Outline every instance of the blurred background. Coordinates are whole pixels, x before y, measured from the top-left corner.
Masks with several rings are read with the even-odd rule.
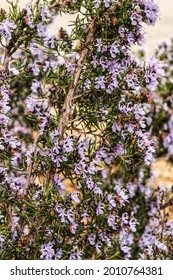
[[[159,19],[154,27],[150,26],[146,26],[146,46],[148,50],[149,53],[152,54],[156,46],[160,40],[170,38],[172,35],[173,37],[173,0],[155,0],[155,4],[156,3],[159,5],[160,13]]]
[[[159,5],[160,11],[159,19],[154,27],[145,25],[146,35],[146,39],[145,48],[147,52],[147,59],[154,54],[154,50],[159,42],[164,39],[168,39],[173,36],[173,0],[154,0]],[[173,185],[173,168],[163,159],[158,159],[153,164],[153,169],[156,176],[154,182],[155,185],[165,186],[168,185]],[[70,29],[68,25],[72,19],[73,20],[74,16],[67,15],[60,17],[59,15],[50,26],[50,34],[56,34],[58,30],[62,27],[66,29]],[[0,7],[7,10],[9,5],[6,0],[0,0]],[[20,7],[24,7],[28,2],[33,2],[30,0],[19,0]],[[11,1],[13,0],[8,0]]]

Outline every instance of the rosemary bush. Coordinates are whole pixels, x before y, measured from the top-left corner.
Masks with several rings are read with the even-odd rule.
[[[169,221],[164,207],[169,201],[169,191],[160,188],[154,189],[148,186],[148,181],[151,176],[151,163],[157,147],[151,125],[155,114],[149,101],[160,85],[159,80],[164,74],[161,63],[154,57],[147,63],[136,58],[130,48],[135,44],[142,45],[144,40],[144,32],[142,24],[154,25],[159,14],[158,7],[152,0],[97,0],[39,1],[29,4],[22,10],[15,3],[11,2],[8,14],[2,9],[0,15],[0,38],[1,42],[0,57],[1,61],[0,70],[0,129],[0,259],[72,259],[172,259],[172,225]],[[75,19],[71,26],[71,33],[62,28],[53,36],[49,36],[47,30],[54,17],[63,14],[74,14]]]

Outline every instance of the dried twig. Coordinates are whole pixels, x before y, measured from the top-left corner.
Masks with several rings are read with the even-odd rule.
[[[93,40],[95,31],[95,22],[96,18],[94,18],[90,25],[88,29],[88,35],[79,59],[75,70],[74,72],[73,79],[71,83],[65,100],[64,105],[62,109],[62,113],[59,124],[59,132],[61,136],[63,135],[68,123],[70,117],[72,113],[73,100],[75,91],[77,87],[78,82],[80,78],[80,77],[85,61],[87,55],[89,50],[89,46],[90,46]]]
[[[33,152],[34,156],[32,161],[28,167],[27,172],[27,177],[26,182],[24,188],[24,199],[26,199],[27,201],[29,189],[31,181],[32,172],[34,167],[35,156],[37,144],[37,142],[40,136],[40,133],[38,133],[35,138],[34,141],[33,148]],[[19,223],[19,227],[21,231],[22,233],[24,228],[23,218],[22,216]],[[24,202],[21,209],[21,214],[23,214],[26,210],[27,206],[25,202]]]
[[[26,182],[24,188],[24,197],[27,197],[29,189],[31,176],[32,176],[32,172],[34,163],[36,150],[37,144],[37,142],[40,136],[40,134],[38,133],[35,138],[34,141],[33,149],[34,157],[32,161],[28,167],[27,172],[27,177]]]
[[[49,7],[50,10],[54,9],[54,8],[59,6],[60,4],[60,0],[56,0],[58,1],[54,1],[56,2]]]
[[[12,227],[13,223],[13,214],[12,207],[11,205],[4,202],[0,204],[0,205],[6,213],[7,222],[10,229]]]
[[[8,70],[9,62],[9,53],[8,48],[6,48],[4,54],[3,67],[6,69],[4,70]]]

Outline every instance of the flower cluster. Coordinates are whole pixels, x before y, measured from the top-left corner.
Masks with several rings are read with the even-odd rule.
[[[149,220],[145,227],[144,231],[139,241],[139,247],[141,252],[140,255],[141,259],[167,259],[171,258],[171,253],[170,248],[172,248],[173,239],[172,232],[173,227],[172,222],[168,220],[168,208],[170,204],[170,197],[167,198],[167,202],[165,202],[165,190],[158,187],[155,191],[152,202],[150,201],[150,209]]]
[[[159,67],[157,65],[157,71],[156,69],[152,71],[155,75],[158,70],[161,74],[162,78],[158,80],[156,84],[154,84],[155,92],[144,92],[145,98],[148,99],[148,103],[145,107],[145,111],[147,116],[146,129],[151,132],[152,137],[157,144],[156,147],[156,152],[157,156],[168,156],[170,161],[172,160],[173,152],[173,107],[172,84],[172,65],[173,61],[172,52],[173,45],[172,44],[172,40],[168,41],[164,41],[158,44],[158,46],[155,52],[155,56],[162,64],[164,68],[164,75],[162,72],[163,70],[160,71]],[[156,65],[156,59],[152,57],[153,65]],[[148,90],[152,91],[152,83]]]
[[[149,100],[154,95],[153,91],[159,86],[158,79],[165,74],[159,62],[153,58],[146,64],[133,56],[130,47],[135,44],[142,44],[144,37],[142,23],[154,25],[158,16],[158,6],[151,0],[116,1],[112,0],[96,1],[61,1],[57,4],[55,0],[49,1],[45,0],[40,4],[29,4],[22,10],[15,4],[11,2],[11,9],[7,15],[1,11],[0,22],[0,40],[1,44],[0,61],[0,165],[0,259],[35,259],[56,260],[63,259],[78,260],[83,259],[150,258],[158,258],[156,253],[161,252],[162,257],[170,258],[169,250],[172,243],[171,226],[165,218],[165,223],[160,223],[161,208],[165,209],[160,192],[154,195],[152,190],[147,187],[147,180],[150,176],[150,166],[157,147],[148,128],[152,122],[152,112]],[[53,36],[48,35],[48,28],[55,16],[62,13],[73,13],[75,18],[71,31],[67,31],[62,28]],[[167,134],[163,146],[168,148],[172,140]],[[160,237],[159,232],[164,232],[163,237],[170,242],[166,245]],[[165,128],[172,130],[172,117]],[[156,226],[160,230],[155,232]]]

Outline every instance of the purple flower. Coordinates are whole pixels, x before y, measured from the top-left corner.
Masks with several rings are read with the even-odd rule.
[[[50,66],[50,62],[49,61],[45,61],[45,65],[43,67],[43,71],[46,72],[49,70]]]
[[[40,82],[36,80],[32,83],[31,90],[33,91],[31,92],[38,93],[38,90],[41,86]]]
[[[96,153],[96,161],[99,162],[103,159],[106,159],[107,158],[107,154],[108,152],[107,148],[102,147],[102,148],[99,149]]]
[[[37,63],[39,61],[36,62],[35,60],[32,64],[32,62],[28,63],[30,64],[28,65],[33,72],[34,76],[38,76],[40,72],[40,70]]]
[[[92,58],[92,63],[94,68],[96,68],[99,64],[99,63],[98,59],[96,55],[95,54]]]
[[[147,152],[144,158],[146,165],[150,165],[152,160],[153,160],[153,154],[151,152]]]
[[[121,206],[123,206],[126,204],[124,203],[128,201],[128,196],[126,190],[122,189],[118,184],[115,188],[114,186],[114,189],[117,193],[118,197],[117,195],[117,200]]]
[[[102,243],[98,242],[95,244],[96,252],[99,253],[101,252],[101,244]]]
[[[65,153],[69,153],[73,151],[74,149],[73,145],[74,146],[73,140],[69,137],[63,140],[63,148],[62,148]]]
[[[130,19],[131,18],[132,25],[136,26],[137,25],[142,22],[142,16],[138,13],[134,11],[131,15]]]
[[[128,182],[127,185],[126,184],[130,197],[133,198],[135,196],[137,189],[138,186],[136,186],[138,185],[132,182]]]
[[[102,40],[100,39],[96,39],[97,43],[96,45],[97,47],[97,51],[100,52],[101,52],[102,49],[101,49],[103,45]]]
[[[96,215],[98,216],[104,214],[104,205],[103,204],[99,204],[97,208],[96,209]]]
[[[131,123],[127,124],[129,125],[126,125],[128,132],[132,134],[134,131],[135,126]]]
[[[80,250],[79,250],[77,246],[76,246],[72,249],[72,253],[70,255],[69,260],[82,260],[82,256],[84,252]]]
[[[73,191],[71,194],[71,199],[76,203],[80,203],[79,196],[80,192],[76,191]]]
[[[123,213],[121,218],[121,222],[122,226],[130,224],[129,223],[129,218],[128,213]]]
[[[53,248],[53,245],[50,241],[46,244],[42,245],[40,251],[41,251],[41,255],[40,258],[44,260],[52,260],[55,252]]]
[[[104,2],[105,8],[111,7],[110,6],[110,4],[115,2],[117,0],[104,0]],[[94,0],[95,5],[94,6],[95,8],[99,8],[101,1],[102,0]]]
[[[111,62],[108,60],[104,60],[106,59],[102,56],[99,61],[99,63],[96,63],[102,66],[102,70],[105,71],[107,68],[108,70],[109,65],[110,67]]]
[[[89,217],[88,213],[86,212],[88,211],[84,211],[81,215],[82,219],[83,222],[87,222],[87,221]]]
[[[116,56],[119,52],[118,48],[114,45],[116,44],[112,44],[110,49],[110,53],[112,58],[115,58]]]
[[[85,168],[86,168],[86,164],[85,164],[84,160],[82,160],[77,164],[76,162],[74,165],[74,171],[77,175],[82,174],[84,175],[86,171]]]
[[[39,51],[35,42],[33,41],[32,41],[29,46],[29,48],[30,52],[34,55],[38,55],[40,51]]]
[[[62,224],[63,223],[67,223],[66,217],[67,215],[64,208],[63,209],[62,205],[57,203],[55,206],[55,209],[58,214],[58,215],[61,219]]]
[[[120,232],[119,239],[120,237],[120,247],[122,251],[125,255],[125,259],[130,259],[131,257],[131,246],[133,243],[133,239],[134,239],[132,234],[128,234],[123,232]]]
[[[56,40],[55,35],[50,36],[48,39],[47,37],[43,39],[44,41],[44,46],[48,48],[54,49],[55,47],[55,42]]]
[[[67,214],[66,213],[68,220],[72,223],[74,223],[74,219],[75,217],[74,213],[72,209],[68,209]]]
[[[163,67],[158,61],[156,58],[152,57],[150,60],[149,64],[146,70],[146,74],[145,77],[147,85],[150,90],[155,90],[158,83],[157,79],[164,75],[164,72]]]
[[[123,241],[122,241],[120,246],[122,251],[123,251],[123,253],[127,254],[129,257],[129,253],[131,257],[130,251],[131,253],[131,248],[130,248],[125,240]]]
[[[116,225],[115,216],[112,214],[110,214],[107,219],[108,225],[114,230],[118,229],[117,228]]]
[[[108,194],[108,196],[109,208],[111,209],[115,207],[116,207],[116,200],[115,196],[111,195],[113,194]]]
[[[89,143],[87,139],[85,139],[85,140],[79,143],[78,148],[78,152],[82,160],[85,160],[86,156],[85,155],[86,150],[87,151],[89,147]]]
[[[108,8],[110,6],[110,2],[112,1],[109,0],[104,0],[105,7]]]
[[[4,241],[4,237],[0,231],[0,254],[2,252],[3,248],[3,244],[5,240]]]
[[[51,15],[50,11],[47,6],[44,6],[41,10],[41,17],[43,22],[44,22],[48,19],[52,17],[52,13]]]
[[[146,23],[149,25],[154,25],[157,20],[159,13],[159,9],[157,4],[154,4],[153,0],[143,0],[142,3],[143,4],[145,8],[144,11],[146,15]]]
[[[124,149],[122,145],[123,144],[117,144],[114,149],[114,153],[117,155],[122,155],[124,151]]]
[[[87,169],[88,173],[94,175],[96,172],[96,168],[94,162],[90,162],[90,163]]]
[[[108,84],[108,86],[106,92],[110,94],[117,88],[118,88],[118,82],[116,78],[117,77],[112,77],[112,82]]]
[[[96,186],[93,188],[93,190],[94,194],[98,195],[102,195],[103,193],[100,187]]]
[[[72,234],[75,234],[78,226],[76,223],[72,222],[70,225],[70,230]]]
[[[136,232],[136,229],[137,221],[133,216],[133,214],[132,214],[129,222],[130,228],[132,232]]]
[[[95,245],[96,239],[96,235],[93,233],[88,236],[88,240],[91,245]]]
[[[58,189],[60,196],[63,196],[64,190],[65,192],[65,187],[62,182],[64,180],[60,178],[59,177],[56,173],[54,176],[55,187],[56,185],[58,188]]]
[[[120,132],[122,127],[122,125],[120,123],[114,122],[112,126],[112,131],[115,132]]]
[[[10,44],[9,43],[12,37],[12,33],[14,29],[15,30],[17,27],[17,25],[12,22],[10,22],[7,18],[4,22],[0,22],[0,35],[5,37],[6,44]]]
[[[99,8],[100,2],[101,4],[101,0],[94,0],[95,5],[94,6],[95,8]]]
[[[60,166],[62,162],[66,162],[67,161],[67,157],[62,154],[61,152],[61,148],[60,144],[58,140],[52,139],[54,142],[54,147],[51,149],[47,149],[47,152],[52,161],[56,164],[57,167],[61,167]]]
[[[42,23],[38,23],[40,24],[37,24],[37,32],[39,37],[42,38],[46,36],[47,32],[46,33],[46,28]]]
[[[63,251],[61,250],[63,249],[59,249],[55,254],[55,260],[57,260],[61,259]]]
[[[86,187],[90,190],[94,189],[95,185],[94,180],[93,182],[92,178],[87,176],[86,179]]]
[[[95,81],[95,88],[98,89],[105,89],[105,77],[103,76],[99,76],[101,77],[97,77]]]
[[[0,123],[4,126],[2,127],[6,127],[8,124],[10,119],[6,116],[5,115],[0,113]]]
[[[127,40],[130,46],[134,44],[135,42],[135,37],[133,33],[131,32],[130,31],[127,35]]]
[[[19,192],[21,193],[19,194],[23,194],[24,190],[24,186],[26,181],[26,179],[24,175],[22,175],[16,178],[14,177],[16,176],[11,177],[10,176],[7,180],[8,183],[10,188]]]

